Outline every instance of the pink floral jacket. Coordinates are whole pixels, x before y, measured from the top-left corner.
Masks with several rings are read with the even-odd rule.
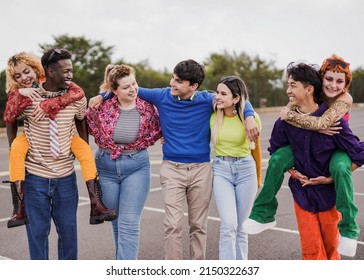
[[[113,135],[116,124],[120,114],[118,106],[117,96],[105,101],[99,108],[88,108],[87,113],[87,119],[89,132],[95,139],[96,144],[100,147],[111,151],[110,158],[115,159],[119,157],[123,150],[140,150],[145,149],[154,144],[161,136],[161,131],[158,114],[154,106],[138,97],[136,100],[136,108],[140,115],[140,120],[139,133],[136,139],[131,143],[125,146],[122,146],[115,143],[113,139]]]
[[[52,98],[46,99],[41,101],[39,105],[44,111],[44,112],[48,114],[51,119],[54,119],[59,112],[70,104],[75,102],[81,99],[85,96],[84,91],[75,83],[71,82],[71,83],[66,93],[62,96],[57,96]],[[8,93],[8,99],[5,110],[3,116],[5,123],[14,123],[19,116],[22,111],[26,108],[32,104],[32,100],[28,97],[21,95],[18,90]]]

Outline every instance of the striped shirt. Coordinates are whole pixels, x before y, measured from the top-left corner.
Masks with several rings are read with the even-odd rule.
[[[113,140],[119,145],[125,146],[133,142],[137,138],[139,133],[140,115],[135,106],[134,108],[130,109],[120,109],[120,115],[116,124],[113,136]],[[137,150],[123,150],[122,155],[127,155],[132,154],[137,152]]]
[[[49,119],[48,114],[43,120],[35,122],[32,115],[36,106],[38,105],[41,100],[33,102],[31,106],[27,107],[22,113],[20,117],[24,118],[24,129],[30,146],[28,152],[26,159],[26,170],[31,174],[45,178],[59,178],[71,175],[74,171],[74,156],[71,151],[71,143],[75,130],[75,124],[74,117],[80,120],[84,119],[87,106],[86,98],[85,97],[69,105],[58,113],[56,117],[58,125],[59,138],[61,149],[60,157],[56,159],[51,156],[50,152],[49,129]],[[57,93],[46,92],[40,85],[40,91],[43,98],[53,96]]]

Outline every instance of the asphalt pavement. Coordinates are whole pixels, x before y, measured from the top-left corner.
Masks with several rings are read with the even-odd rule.
[[[277,226],[260,234],[249,236],[249,260],[300,260],[301,256],[298,232],[294,213],[291,193],[287,186],[288,175],[286,177],[282,187],[278,194],[279,208],[276,216]],[[159,177],[159,173],[162,157],[161,146],[159,142],[149,149],[151,159],[152,181],[150,193],[142,216],[139,255],[139,259],[146,260],[164,260],[164,237],[163,230],[164,208]],[[114,260],[114,244],[110,222],[99,225],[89,225],[89,218],[90,207],[87,192],[78,163],[75,161],[80,196],[78,214],[79,259],[84,260]],[[8,185],[0,183],[0,260],[12,259],[17,260],[29,260],[25,228],[25,226],[8,229],[6,224],[12,210],[10,190]],[[355,190],[355,199],[359,209],[357,220],[361,229],[357,252],[354,258],[343,257],[343,259],[356,260],[364,260],[364,197],[363,168],[359,168],[353,175]],[[218,260],[219,227],[219,218],[213,198],[211,202],[208,225],[207,254],[207,260]],[[263,128],[262,134],[263,164],[263,176],[265,173],[269,156],[267,150],[268,142],[273,124],[279,115],[276,109],[257,110],[262,120]],[[350,126],[354,132],[360,139],[364,139],[364,111],[362,107],[356,107],[351,111]],[[0,132],[0,180],[8,180],[8,145],[4,134]],[[49,241],[50,249],[50,259],[57,259],[57,237],[54,225],[52,225]],[[189,259],[187,217],[185,219],[183,239],[184,249],[183,254],[185,259]],[[91,146],[95,152],[96,148],[91,137]]]

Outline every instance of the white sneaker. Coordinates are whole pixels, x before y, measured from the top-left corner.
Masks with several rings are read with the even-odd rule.
[[[271,222],[267,223],[260,223],[252,219],[248,218],[243,224],[242,228],[243,232],[247,233],[248,234],[257,234],[262,232],[268,229],[272,228],[276,225],[276,221]]]
[[[339,236],[339,241],[338,250],[339,254],[344,255],[342,256],[354,257],[356,253],[357,245],[357,240],[348,238],[346,237]]]

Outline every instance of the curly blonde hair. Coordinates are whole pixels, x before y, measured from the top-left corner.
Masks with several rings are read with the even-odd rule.
[[[23,52],[21,52],[14,55],[10,58],[8,59],[6,71],[6,92],[8,93],[11,91],[21,88],[20,84],[18,83],[14,77],[15,73],[15,67],[20,64],[24,64],[31,67],[35,72],[39,83],[45,80],[45,73],[43,67],[42,67],[40,59],[33,55],[34,54]]]
[[[329,71],[337,72],[346,74],[345,75],[345,89],[348,90],[350,85],[352,81],[352,75],[350,69],[349,70],[350,63],[346,62],[343,58],[335,54],[333,54],[328,58],[324,60],[321,66],[320,71],[322,78],[323,78],[326,72]]]

